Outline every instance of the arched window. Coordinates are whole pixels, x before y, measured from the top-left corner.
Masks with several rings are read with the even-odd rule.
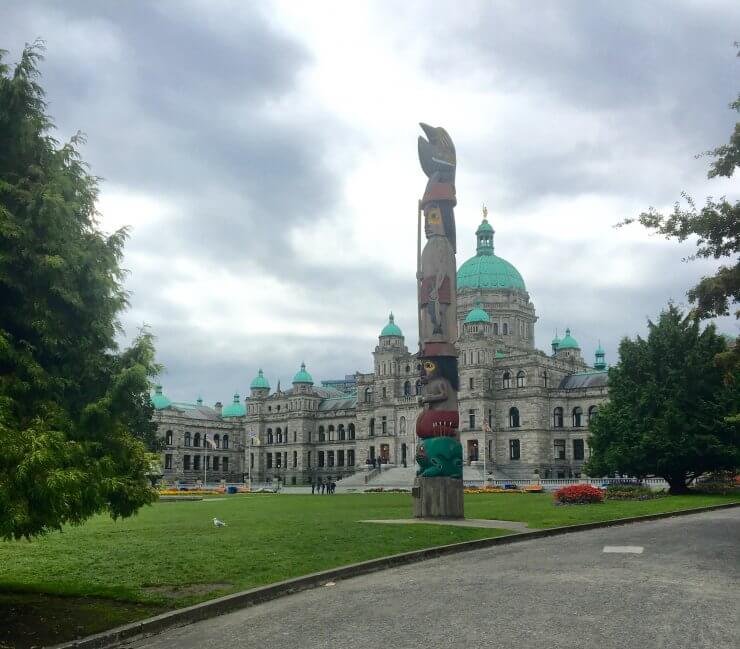
[[[411,384],[408,380],[404,382],[403,392],[404,396],[410,396],[411,394]]]
[[[337,428],[337,433],[339,442],[340,441],[345,441],[346,437],[346,433],[345,428],[343,424],[339,424]]]
[[[583,413],[581,407],[575,407],[572,412],[572,423],[573,427],[583,427]]]
[[[172,430],[167,430],[166,433],[165,437],[165,441],[166,445],[171,446],[173,443],[173,434]]]
[[[323,442],[326,441],[325,430],[324,426],[319,426],[318,433],[319,438],[319,442]]]
[[[184,437],[184,444],[186,447],[190,447],[192,443],[191,440],[191,433],[189,432],[185,432]]]
[[[221,441],[222,448],[227,449],[229,448],[229,437],[227,434],[223,435],[222,442]]]
[[[410,373],[410,365],[407,364],[405,367],[405,373],[408,374]]]
[[[594,405],[593,405],[589,407],[588,412],[588,424],[590,424],[594,418],[598,413],[598,406]]]
[[[364,392],[364,402],[367,403],[371,403],[372,401],[372,391],[370,387],[367,387]]]
[[[507,323],[503,323],[503,335],[508,335],[508,325]]]
[[[399,420],[399,434],[402,435],[406,435],[406,418],[402,415]]]
[[[415,394],[417,395],[421,395],[422,393],[422,385],[421,380],[417,380],[415,386]]]
[[[503,373],[502,382],[502,388],[507,389],[511,387],[511,377],[510,373],[507,371]]]
[[[516,382],[517,388],[520,388],[525,387],[526,381],[526,375],[524,371],[520,370],[517,374],[516,378]]]
[[[333,425],[329,425],[327,431],[328,435],[327,437],[327,441],[335,441],[336,437],[335,436],[335,428]]]
[[[193,440],[193,446],[196,447],[200,447],[201,441],[201,437],[200,433],[195,433]]]
[[[350,423],[348,426],[348,439],[350,440],[354,440],[355,438],[355,427],[354,423]]]
[[[494,323],[493,326],[493,333],[494,335],[498,335],[499,333],[499,327],[498,323]]]
[[[281,429],[277,427],[276,432],[276,443],[280,444],[281,443],[283,442],[283,438]]]
[[[267,440],[268,444],[272,444],[274,443],[274,439],[273,432],[271,428],[267,428]]]
[[[219,434],[215,434],[213,437],[213,441],[215,448],[220,448],[220,436]]]
[[[520,425],[519,411],[516,407],[512,407],[509,411],[509,428],[518,428]]]
[[[556,407],[553,412],[553,428],[562,428],[564,424],[563,411],[563,407]]]
[[[375,432],[375,420],[376,419],[372,418],[369,421],[369,436],[374,436]]]

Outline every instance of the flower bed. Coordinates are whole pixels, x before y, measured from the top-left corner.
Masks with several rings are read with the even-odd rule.
[[[586,504],[599,503],[604,500],[604,493],[599,489],[590,485],[582,484],[577,484],[564,487],[554,492],[554,499],[557,504]]]
[[[606,487],[605,496],[606,500],[647,500],[663,496],[664,492],[658,492],[654,491],[647,486],[630,484],[611,484]]]

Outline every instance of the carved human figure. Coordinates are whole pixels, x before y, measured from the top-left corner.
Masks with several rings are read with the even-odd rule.
[[[459,425],[459,419],[457,395],[458,385],[457,358],[453,357],[436,357],[423,359],[421,367],[421,380],[425,387],[421,400],[424,405],[424,409],[417,418],[416,427],[416,433],[418,437],[423,438],[445,436],[457,437],[457,429]]]

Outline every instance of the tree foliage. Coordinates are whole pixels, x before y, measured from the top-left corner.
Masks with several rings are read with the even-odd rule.
[[[699,283],[688,291],[689,300],[695,305],[694,314],[701,319],[729,314],[730,305],[740,303],[740,201],[728,201],[724,197],[717,201],[709,196],[703,208],[698,209],[690,196],[682,192],[685,205],[676,201],[672,214],[666,216],[652,207],[639,215],[637,221],[647,228],[669,238],[675,238],[682,242],[693,236],[697,236],[697,252],[688,259],[698,258],[730,259],[731,265],[721,265],[715,274],[701,279]],[[728,143],[699,155],[707,155],[715,159],[710,166],[708,177],[731,177],[740,165],[740,122],[737,122]],[[737,99],[730,104],[730,108],[740,113],[740,94]],[[619,226],[632,223],[636,219],[626,219]],[[740,44],[735,43],[738,53],[740,58]],[[735,310],[735,316],[740,319],[740,310]]]
[[[723,380],[723,370],[715,363],[715,357],[727,350],[727,342],[710,323],[702,332],[697,318],[683,315],[673,304],[660,315],[657,323],[649,322],[648,338],[622,339],[619,349],[620,363],[609,369],[609,399],[591,424],[591,457],[585,470],[591,475],[624,474],[640,477],[655,475],[663,477],[669,484],[672,493],[681,493],[693,479],[708,471],[737,468],[740,464],[740,423],[727,417],[739,410],[740,394],[736,388]]]
[[[47,114],[43,91],[38,82],[42,43],[27,46],[13,71],[5,63],[0,49],[0,538],[28,537],[59,528],[65,523],[79,523],[95,513],[108,510],[114,517],[128,516],[155,498],[146,478],[148,467],[147,448],[156,448],[155,426],[150,422],[149,381],[157,372],[152,335],[144,329],[129,349],[119,353],[115,338],[120,329],[118,316],[128,303],[122,284],[124,272],[120,265],[126,234],[125,228],[107,236],[99,230],[96,217],[97,178],[89,174],[77,148],[83,140],[79,135],[61,146],[50,134],[54,126]]]

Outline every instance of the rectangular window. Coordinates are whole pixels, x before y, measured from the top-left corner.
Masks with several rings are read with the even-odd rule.
[[[344,451],[342,450],[338,450],[337,453],[337,466],[344,466]]]
[[[513,460],[520,460],[520,439],[509,439],[510,459]]]
[[[566,460],[566,443],[565,439],[554,439],[554,458],[557,460]]]
[[[355,466],[355,450],[351,449],[347,451],[347,465],[350,466]]]
[[[211,470],[211,461],[212,457],[210,455],[206,455],[208,456],[205,456],[205,462],[206,468],[207,470]]]
[[[170,454],[166,454],[165,457],[165,469],[167,470],[171,470],[172,468],[172,455]]]
[[[318,454],[318,466],[320,467],[324,467],[325,465],[325,456],[324,451],[319,451]]]
[[[475,409],[469,409],[469,428],[471,429],[475,429],[476,419],[475,413]]]
[[[214,456],[213,459],[213,470],[215,471],[219,471],[220,469],[220,459],[218,456]]]
[[[585,454],[584,443],[584,439],[573,439],[573,460],[584,460]]]
[[[471,377],[469,379],[469,389],[472,390],[474,389],[474,379],[475,378]]]
[[[293,434],[293,442],[296,443],[297,441],[297,431],[294,431]]]
[[[254,468],[254,453],[250,453],[250,469]]]
[[[311,451],[308,451],[307,454],[307,468],[310,468],[311,466]]]
[[[298,455],[297,451],[293,451],[293,468],[296,468],[298,463]]]
[[[267,453],[266,456],[266,468],[271,469],[273,465],[272,462],[273,462],[273,458],[272,453]]]
[[[286,468],[288,468],[288,455],[287,451],[283,453],[283,466]]]
[[[492,409],[489,408],[488,413],[488,426],[492,428],[493,423],[492,422]]]
[[[223,457],[222,460],[222,468],[223,472],[228,472],[229,468],[229,458],[227,457]]]
[[[201,456],[197,455],[193,456],[193,470],[195,471],[199,471],[201,467]]]
[[[387,418],[388,417],[384,416],[381,419],[381,430],[383,435],[387,434]]]
[[[327,456],[327,462],[329,467],[333,467],[334,465],[334,451],[328,451]]]
[[[281,468],[282,464],[282,457],[281,453],[275,453],[275,468]]]
[[[186,454],[183,458],[183,469],[187,471],[191,469],[191,456]]]

